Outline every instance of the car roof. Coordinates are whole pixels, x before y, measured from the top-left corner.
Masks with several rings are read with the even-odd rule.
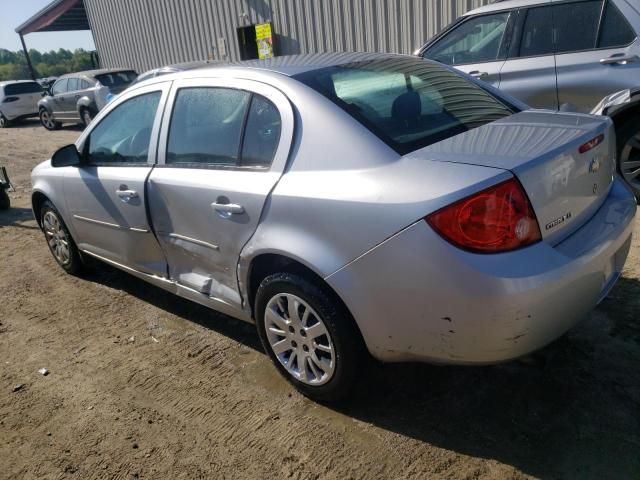
[[[31,80],[10,80],[6,81],[0,81],[0,87],[3,87],[7,85],[22,83],[38,83]]]
[[[267,59],[255,60],[249,60],[234,62],[215,62],[202,68],[197,69],[200,71],[228,67],[254,69],[278,73],[288,76],[292,76],[310,71],[328,67],[357,62],[395,58],[417,58],[413,56],[389,53],[359,53],[347,52],[343,53],[335,52],[323,53],[303,54],[284,56],[280,56]]]
[[[58,79],[65,79],[63,78],[82,76],[93,78],[99,75],[118,72],[127,71],[135,71],[130,68],[112,68],[110,69],[103,69],[89,70],[77,72],[70,73],[59,76]]]

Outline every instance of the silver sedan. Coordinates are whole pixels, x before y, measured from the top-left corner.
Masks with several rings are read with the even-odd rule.
[[[323,54],[226,65],[163,76],[133,86],[101,111],[75,144],[62,148],[33,171],[33,209],[55,259],[69,274],[78,271],[86,258],[94,257],[178,295],[255,324],[266,351],[282,374],[307,396],[324,401],[342,398],[353,384],[368,354],[383,362],[420,361],[455,364],[486,364],[505,361],[539,349],[568,330],[606,296],[620,275],[629,250],[636,205],[634,197],[615,172],[615,137],[611,121],[602,117],[531,110],[519,102],[446,66],[404,55]]]

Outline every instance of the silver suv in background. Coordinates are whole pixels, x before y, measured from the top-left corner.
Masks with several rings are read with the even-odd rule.
[[[88,125],[100,109],[106,105],[111,98],[124,90],[136,79],[138,73],[129,69],[104,69],[80,72],[61,76],[53,85],[47,95],[38,104],[39,117],[43,126],[49,130],[57,129],[64,123],[82,123]]]
[[[10,81],[0,82],[0,128],[5,128],[13,121],[18,121],[25,118],[38,116],[38,101],[42,98],[44,90],[37,82],[21,80],[23,81]]]
[[[416,52],[420,56],[453,66],[510,94],[535,108],[589,112],[606,96],[618,91],[630,89],[629,102],[623,107],[606,112],[615,122],[618,138],[619,169],[640,199],[640,88],[640,6],[637,0],[583,0],[565,1],[533,0],[509,0],[492,4],[469,12],[460,18]]]

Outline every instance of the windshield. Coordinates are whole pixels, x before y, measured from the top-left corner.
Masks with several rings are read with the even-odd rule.
[[[502,102],[483,89],[462,76],[434,63],[409,57],[395,57],[364,61],[318,69],[299,74],[294,77],[323,95],[342,108],[400,154],[404,154],[515,113],[515,108]]]
[[[101,84],[107,87],[111,87],[126,86],[133,82],[137,76],[136,72],[132,71],[122,71],[118,72],[114,72],[97,75],[95,77]]]

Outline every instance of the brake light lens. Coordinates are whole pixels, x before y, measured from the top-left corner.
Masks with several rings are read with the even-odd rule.
[[[425,219],[430,226],[447,241],[462,249],[480,253],[496,253],[509,251],[525,247],[541,240],[541,234],[535,214],[529,200],[520,184],[514,177],[503,182],[456,202],[429,215]]]
[[[596,137],[580,146],[579,149],[579,154],[583,154],[591,150],[597,146],[601,144],[604,139],[604,134],[601,134]]]

